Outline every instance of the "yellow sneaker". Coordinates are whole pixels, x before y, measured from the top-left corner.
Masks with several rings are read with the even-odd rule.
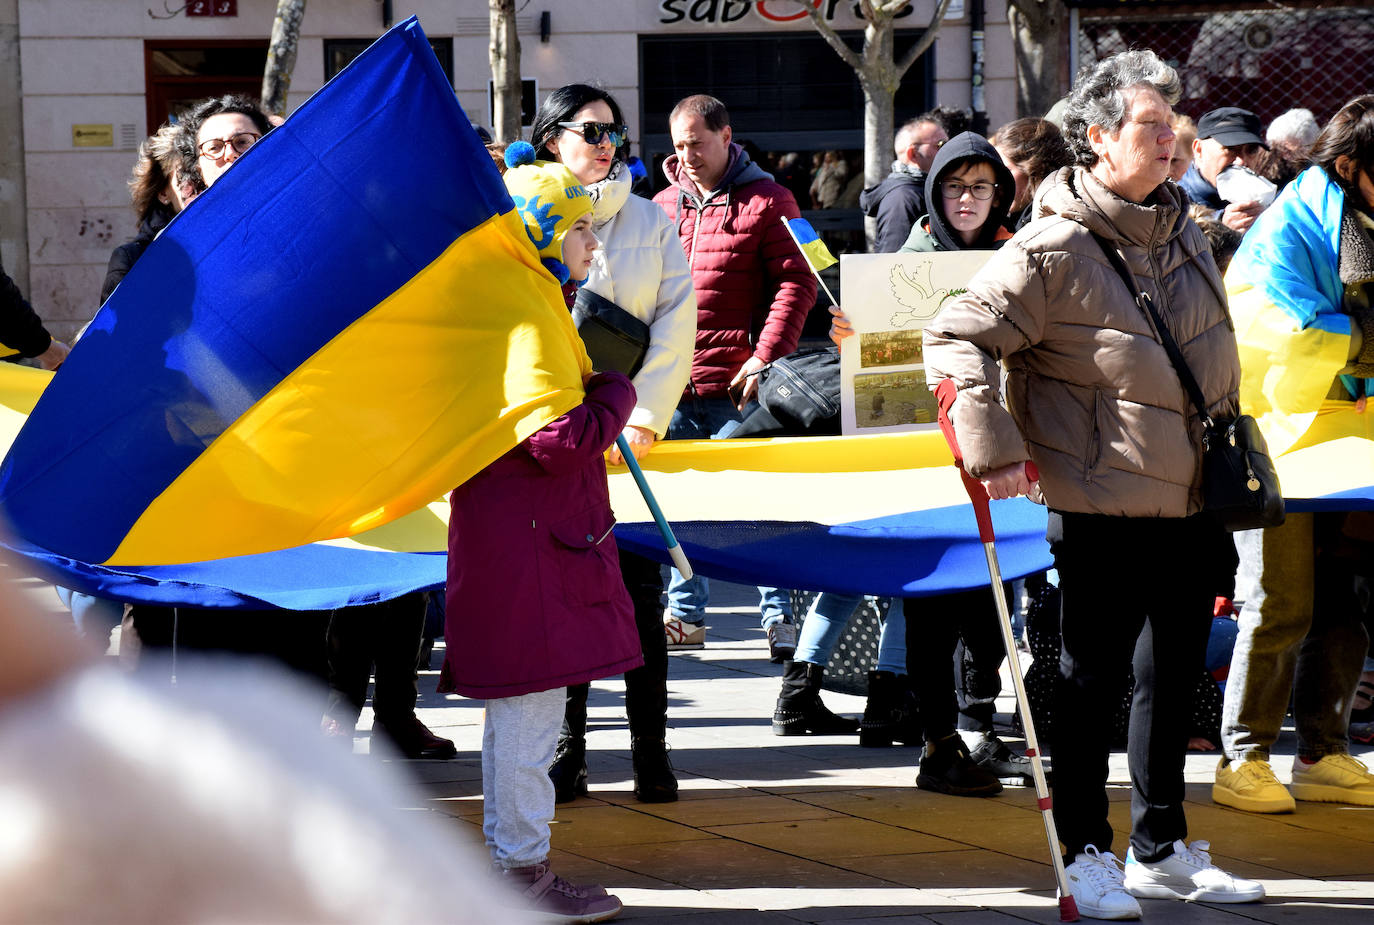
[[[1212,794],[1214,802],[1249,812],[1264,813],[1278,813],[1293,812],[1295,808],[1294,798],[1277,779],[1268,761],[1258,757],[1252,757],[1240,762],[1233,762],[1223,757],[1217,767]]]
[[[1308,764],[1296,758],[1293,763],[1293,796],[1297,799],[1306,801],[1343,803],[1366,806],[1374,806],[1374,776],[1364,763],[1347,754],[1334,754],[1325,756],[1313,764]]]

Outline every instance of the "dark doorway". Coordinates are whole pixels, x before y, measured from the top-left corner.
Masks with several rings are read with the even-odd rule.
[[[240,94],[256,101],[260,96],[268,46],[267,40],[161,40],[144,42],[148,133],[152,133],[172,115],[179,115],[199,100],[228,93]]]

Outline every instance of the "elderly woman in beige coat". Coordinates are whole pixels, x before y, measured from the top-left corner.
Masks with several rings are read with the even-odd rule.
[[[1186,198],[1166,176],[1175,138],[1169,120],[1181,89],[1177,73],[1149,51],[1130,51],[1105,59],[1080,74],[1069,98],[1064,127],[1077,164],[1052,174],[1037,191],[1035,218],[995,254],[962,298],[947,305],[925,330],[926,373],[931,386],[950,378],[958,388],[951,414],[970,473],[982,479],[993,499],[1041,492],[1050,510],[1048,534],[1060,579],[1063,647],[1053,735],[1055,818],[1065,852],[1069,885],[1080,913],[1094,918],[1138,918],[1138,896],[1242,903],[1263,897],[1262,885],[1230,876],[1212,864],[1203,841],[1188,842],[1183,807],[1188,687],[1202,667],[1216,580],[1206,563],[1219,561],[1227,540],[1223,531],[1201,508],[1202,426],[1154,327],[1103,248],[1120,252],[1137,288],[1150,296],[1198,380],[1212,416],[1236,414],[1239,366],[1222,283],[1203,234],[1187,216]],[[1133,788],[1130,847],[1123,872],[1112,848],[1106,791],[1110,712],[1122,678],[1133,664],[1136,680],[1127,748]],[[1027,460],[1040,472],[1038,486],[1028,477]]]

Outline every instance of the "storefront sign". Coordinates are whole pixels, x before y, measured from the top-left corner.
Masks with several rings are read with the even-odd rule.
[[[74,147],[114,147],[113,124],[72,124],[72,143]]]
[[[747,19],[769,23],[790,23],[805,20],[809,15],[804,5],[793,0],[660,0],[661,23],[732,24]],[[849,17],[857,22],[863,22],[858,3],[851,0],[806,0],[812,8],[818,10],[827,22],[834,22],[838,11],[849,11]],[[912,7],[908,6],[894,18],[901,18],[912,14]]]

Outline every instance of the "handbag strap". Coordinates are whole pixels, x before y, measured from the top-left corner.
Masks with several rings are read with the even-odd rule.
[[[1133,276],[1119,250],[1098,233],[1089,232],[1101,248],[1133,296],[1136,303],[1149,318],[1185,390],[1198,411],[1205,426],[1210,430],[1214,423],[1208,413],[1204,396],[1181,351],[1148,294],[1136,286]]]

